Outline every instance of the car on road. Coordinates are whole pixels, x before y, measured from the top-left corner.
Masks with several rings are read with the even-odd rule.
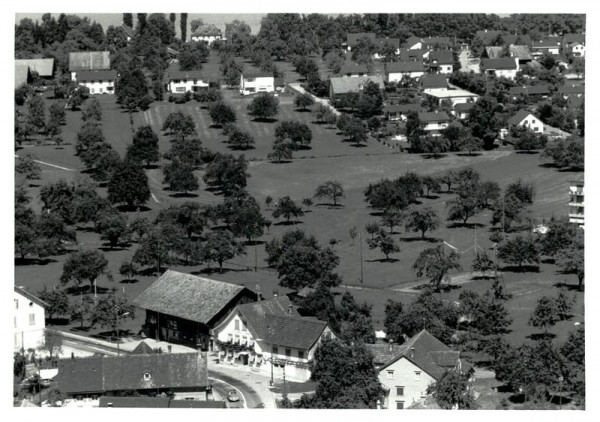
[[[228,401],[233,402],[238,402],[240,399],[238,394],[237,391],[233,390],[230,390],[227,395],[227,397]]]
[[[53,385],[56,382],[52,379],[40,379],[39,383],[42,388],[47,388]]]

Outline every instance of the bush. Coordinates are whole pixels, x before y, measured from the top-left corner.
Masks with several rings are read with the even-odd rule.
[[[175,96],[171,95],[169,95],[168,100],[168,102],[172,102],[171,103],[175,101]]]

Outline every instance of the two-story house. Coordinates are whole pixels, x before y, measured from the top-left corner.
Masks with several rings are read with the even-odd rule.
[[[569,194],[569,222],[575,224],[583,228],[585,219],[584,218],[584,181],[583,176],[581,179],[570,181]]]
[[[197,28],[195,32],[191,34],[191,40],[195,42],[204,42],[210,46],[214,41],[223,39],[222,31],[214,25],[210,24],[211,25],[204,25]]]
[[[551,36],[539,41],[534,41],[532,44],[532,52],[535,58],[542,56],[543,54],[557,55],[560,53],[562,41],[562,37]]]
[[[79,71],[105,71],[110,70],[110,51],[95,51],[89,52],[73,52],[69,53],[69,71],[71,74],[71,81],[78,81],[77,75]]]
[[[427,390],[429,386],[436,383],[447,371],[458,371],[465,374],[472,373],[472,365],[460,357],[460,352],[451,349],[425,330],[423,330],[398,347],[399,351],[387,362],[378,368],[379,380],[386,392],[381,408],[391,410],[404,409],[419,403],[428,396]]]
[[[563,46],[563,54],[570,53],[575,57],[585,57],[585,34],[564,34],[562,46]]]
[[[13,300],[14,304],[13,308],[14,324],[13,349],[15,353],[25,352],[30,349],[35,349],[44,342],[45,319],[45,308],[49,305],[22,287],[14,286]]]
[[[494,75],[498,77],[505,77],[509,79],[514,80],[519,69],[519,62],[518,58],[512,58],[483,59],[481,61],[481,65],[480,65],[482,72],[488,75]]]
[[[114,94],[114,88],[117,77],[117,72],[114,70],[81,70],[77,72],[76,80],[79,86],[83,86],[89,89],[90,94]]]
[[[240,93],[243,95],[248,95],[262,92],[267,93],[271,93],[275,91],[275,78],[271,72],[255,71],[244,71],[240,77]]]
[[[302,317],[296,310],[287,296],[283,296],[257,302],[238,305],[232,313],[212,330],[219,353],[219,358],[227,362],[254,370],[278,379],[285,378],[303,382],[310,378],[310,364],[314,358],[315,351],[322,339],[334,337],[326,322],[310,317]]]
[[[458,104],[469,103],[473,103],[480,99],[478,95],[462,89],[431,88],[424,91],[424,95],[436,99],[439,106],[445,101],[449,101],[453,107]]]
[[[433,112],[419,112],[418,117],[423,129],[433,135],[439,135],[438,131],[445,129],[450,125],[451,119],[445,111],[435,111]]]
[[[419,80],[420,87],[425,94],[433,90],[437,92],[448,89],[448,83],[447,76],[442,74],[426,74]]]
[[[411,103],[406,104],[388,104],[383,107],[383,113],[387,120],[392,121],[406,120],[409,113],[414,112],[420,112],[424,110],[420,104]]]
[[[513,126],[520,126],[528,129],[536,133],[541,134],[544,132],[544,125],[542,121],[527,110],[520,110],[507,121],[509,128]]]
[[[385,71],[387,78],[387,82],[400,82],[402,78],[406,76],[414,79],[422,76],[426,73],[426,69],[422,61],[393,62],[386,63],[385,67]]]
[[[181,71],[177,69],[170,69],[167,76],[168,80],[167,87],[167,91],[171,93],[177,93],[182,94],[186,92],[196,92],[202,89],[208,89],[209,83],[202,71],[198,70],[185,71]]]
[[[453,72],[454,64],[454,57],[452,51],[448,50],[438,50],[430,52],[428,66],[429,64],[429,70],[433,73],[449,74]]]

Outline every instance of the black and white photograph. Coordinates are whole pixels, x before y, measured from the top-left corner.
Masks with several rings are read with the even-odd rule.
[[[13,302],[5,301],[4,321],[14,320],[11,357],[13,362],[12,406],[72,409],[131,408],[176,408],[193,417],[239,418],[228,409],[270,409],[293,414],[296,409],[372,409],[374,418],[403,410],[569,410],[574,417],[590,417],[585,387],[594,380],[585,366],[586,333],[584,234],[593,218],[584,205],[590,180],[584,181],[585,134],[587,49],[597,65],[597,37],[588,41],[589,13],[547,11],[543,4],[524,14],[510,2],[502,13],[442,3],[437,11],[389,2],[384,12],[364,6],[338,12],[309,7],[282,12],[257,4],[252,13],[213,5],[209,14],[201,3],[123,3],[111,13],[85,11],[37,2],[35,11],[17,11],[4,20],[11,37],[4,41],[14,58],[14,101],[6,96],[5,127],[14,113],[14,164],[6,162],[8,180],[14,177],[14,214],[10,216],[15,241],[5,240],[7,263],[14,271]]]

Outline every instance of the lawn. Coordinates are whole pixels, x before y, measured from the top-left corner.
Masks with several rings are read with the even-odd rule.
[[[299,228],[314,235],[324,245],[335,239],[335,251],[340,257],[339,273],[345,284],[335,290],[340,293],[347,289],[359,300],[373,304],[373,317],[376,329],[382,329],[385,303],[389,298],[408,303],[417,295],[402,288],[427,281],[418,279],[411,268],[419,252],[444,240],[464,252],[476,243],[484,248],[490,248],[490,212],[486,210],[469,222],[481,224],[477,229],[448,226],[445,221],[446,203],[453,196],[443,193],[423,200],[420,206],[430,206],[436,210],[443,222],[438,230],[428,234],[429,240],[421,241],[416,234],[397,227],[393,236],[400,243],[401,253],[391,255],[393,262],[382,262],[383,254],[367,247],[364,225],[379,219],[365,203],[363,192],[366,186],[385,177],[396,177],[408,171],[433,175],[469,165],[480,172],[483,180],[495,180],[503,186],[517,179],[532,183],[537,191],[532,211],[538,220],[567,214],[568,182],[574,175],[543,167],[538,154],[517,154],[510,151],[491,151],[473,157],[451,154],[435,160],[416,155],[394,152],[371,138],[365,147],[358,148],[348,143],[333,129],[314,123],[310,113],[295,111],[292,95],[281,95],[278,121],[290,119],[306,122],[313,132],[312,148],[295,152],[293,161],[282,164],[270,163],[265,159],[273,144],[275,123],[256,122],[247,115],[246,108],[250,100],[233,90],[224,92],[226,100],[236,109],[239,127],[254,135],[256,148],[243,152],[230,151],[219,128],[212,128],[208,111],[194,101],[181,105],[166,102],[154,103],[148,111],[134,114],[134,125],[151,124],[158,133],[165,117],[172,111],[180,110],[193,116],[200,140],[206,148],[224,153],[243,154],[250,159],[248,189],[261,205],[264,214],[270,218],[271,211],[264,206],[267,195],[276,198],[287,195],[298,201],[312,196],[318,184],[328,180],[340,180],[346,192],[341,207],[334,208],[318,200],[293,227],[276,222],[261,240],[265,242],[291,229]],[[515,295],[507,304],[514,320],[510,340],[518,345],[535,331],[526,322],[540,295],[557,295],[557,282],[577,283],[575,276],[558,274],[554,265],[542,264],[538,273],[504,272],[507,290]],[[247,248],[247,254],[227,263],[224,273],[216,273],[201,266],[171,268],[179,271],[208,274],[212,277],[258,289],[268,298],[274,291],[284,295],[285,289],[277,287],[277,273],[265,267],[264,244]],[[79,177],[82,164],[74,154],[75,136],[81,125],[81,112],[67,111],[67,126],[63,128],[64,146],[29,146],[18,152],[31,151],[42,161],[74,170],[70,171],[42,165],[42,180],[35,184],[40,185],[63,178],[70,180]],[[122,283],[118,271],[121,262],[131,257],[137,246],[112,250],[105,247],[96,234],[82,227],[78,232],[79,248],[103,248],[115,281],[98,279],[99,288],[115,287],[128,298],[134,298],[155,279],[150,276],[139,276],[136,283]],[[99,96],[103,111],[103,129],[107,141],[122,156],[131,140],[132,132],[128,114],[119,109],[113,96]],[[15,268],[15,282],[37,292],[44,286],[52,287],[58,283],[65,256],[58,256],[43,265],[20,265]],[[187,200],[173,197],[164,187],[160,168],[147,170],[154,199],[146,204],[151,210],[140,212],[151,220],[161,208]],[[572,329],[575,321],[583,322],[583,293],[574,292],[577,298],[574,320],[558,324],[552,331],[561,342]],[[455,300],[464,288],[484,292],[492,281],[474,280],[445,293],[448,299]],[[193,200],[203,204],[213,204],[222,200],[203,185]],[[360,239],[351,240],[349,231],[353,226],[363,233],[363,283],[360,279]],[[454,276],[470,271],[473,249],[461,255],[462,271]],[[123,323],[124,327],[138,332],[144,316],[138,312],[137,319]],[[170,139],[160,134],[160,149],[163,154],[169,149]],[[35,205],[39,210],[38,185],[29,189]],[[203,173],[201,169],[196,172],[200,179]]]

